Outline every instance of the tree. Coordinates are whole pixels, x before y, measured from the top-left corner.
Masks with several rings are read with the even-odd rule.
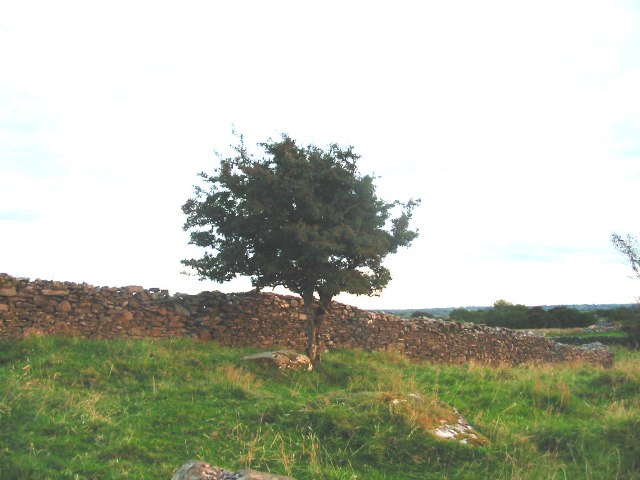
[[[449,314],[449,319],[454,321],[481,324],[485,324],[486,311],[482,310],[477,310],[471,311],[464,308],[457,308],[452,310]]]
[[[614,233],[612,236],[612,242],[617,250],[626,257],[630,265],[636,276],[640,279],[640,247],[636,238],[635,238],[628,234],[625,239],[619,235]],[[636,307],[635,319],[624,326],[624,330],[626,331],[637,346],[640,346],[640,313]]]
[[[494,304],[493,308],[487,311],[486,314],[485,321],[488,326],[498,326],[510,328],[526,328],[528,310],[526,306],[518,304],[516,305],[505,300],[496,300]]]
[[[212,175],[199,174],[209,189],[195,186],[195,195],[181,207],[187,218],[183,229],[190,232],[190,243],[207,249],[201,258],[182,260],[183,264],[194,269],[200,278],[224,282],[238,276],[249,276],[255,288],[283,286],[302,297],[307,315],[307,343],[306,352],[314,363],[319,360],[320,334],[324,317],[334,296],[343,292],[361,295],[377,295],[391,279],[390,271],[381,263],[386,256],[411,243],[418,233],[408,227],[413,211],[420,200],[386,202],[377,197],[372,177],[358,173],[356,156],[352,147],[342,148],[335,144],[323,149],[315,146],[299,147],[292,138],[284,134],[279,142],[271,140],[258,144],[264,153],[258,158],[248,152],[241,135],[233,157],[224,158],[219,155],[220,165]]]
[[[617,250],[626,257],[629,262],[632,269],[637,277],[640,278],[640,248],[637,239],[628,234],[626,238],[623,238],[619,235],[614,233],[612,236],[612,242]]]

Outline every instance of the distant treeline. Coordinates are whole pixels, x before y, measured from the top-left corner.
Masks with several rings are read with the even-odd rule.
[[[638,330],[637,338],[640,339],[640,304],[614,304],[555,306],[541,306],[529,307],[500,300],[491,307],[441,308],[386,310],[386,312],[407,318],[438,318],[464,322],[483,324],[490,326],[524,329],[585,327],[601,322],[608,322],[613,323],[628,332],[632,330]]]
[[[490,326],[523,329],[586,327],[598,322],[598,317],[594,312],[582,311],[564,306],[560,306],[549,309],[540,306],[530,307],[510,303],[503,300],[495,302],[493,307],[486,310],[477,310],[473,311],[462,308],[455,309],[449,313],[449,318],[456,321],[483,324]]]
[[[632,305],[628,306],[623,306],[615,308],[608,308],[598,309],[596,312],[598,317],[606,319],[609,322],[614,322],[621,325],[639,324],[640,320],[640,305]]]
[[[412,317],[415,318],[422,316],[434,318],[447,318],[452,311],[461,308],[472,311],[481,310],[488,310],[493,308],[493,306],[467,306],[463,307],[447,307],[411,309],[385,309],[380,311],[406,318]],[[594,312],[600,317],[608,317],[610,312],[618,311],[622,309],[628,312],[634,311],[638,311],[639,306],[636,304],[567,304],[563,305],[542,305],[541,308],[548,310],[562,306],[580,311],[587,311]]]

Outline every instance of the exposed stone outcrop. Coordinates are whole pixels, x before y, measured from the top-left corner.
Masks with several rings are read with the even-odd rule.
[[[303,300],[298,297],[255,292],[231,294],[216,292],[203,292],[197,295],[169,294],[167,290],[147,289],[138,286],[120,287],[95,287],[85,284],[16,278],[6,274],[0,274],[0,337],[20,337],[28,334],[67,335],[91,338],[193,337],[214,341],[227,346],[246,346],[303,350],[306,336]],[[323,325],[322,340],[326,349],[347,348],[360,348],[364,350],[396,350],[411,358],[446,363],[463,363],[471,361],[487,364],[508,364],[585,361],[606,366],[612,366],[613,354],[605,349],[586,350],[556,343],[546,338],[506,329],[428,319],[404,319],[383,313],[363,311],[354,307],[334,302]]]
[[[290,370],[297,371],[301,370],[312,371],[312,364],[308,356],[289,350],[278,350],[280,351],[263,352],[243,357],[243,360],[255,363],[265,367],[274,367],[280,370]]]
[[[481,446],[489,443],[488,439],[478,432],[474,428],[456,409],[434,399],[426,397],[419,393],[411,393],[407,395],[397,394],[383,395],[384,399],[388,401],[396,414],[404,417],[407,422],[413,426],[423,428],[437,437],[475,446]]]
[[[455,423],[442,422],[433,432],[437,437],[457,441],[463,444],[476,445],[486,445],[488,442],[485,437],[475,431],[474,429],[461,414]]]
[[[291,477],[249,470],[242,470],[235,472],[228,471],[219,467],[210,465],[204,462],[194,461],[188,461],[173,475],[172,480],[296,480]]]

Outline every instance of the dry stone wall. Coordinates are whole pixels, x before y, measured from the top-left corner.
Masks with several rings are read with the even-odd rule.
[[[250,346],[262,348],[304,348],[306,316],[301,298],[297,297],[255,292],[228,294],[217,292],[203,292],[196,295],[170,294],[165,290],[137,287],[95,287],[87,284],[18,278],[0,273],[0,337],[20,337],[31,334],[66,335],[93,338],[194,337],[203,340],[212,340],[227,346]],[[606,366],[613,365],[613,355],[605,349],[588,350],[559,344],[545,338],[507,329],[426,319],[409,320],[382,313],[365,311],[334,301],[323,327],[323,341],[327,349],[356,348],[367,350],[396,350],[412,358],[444,363],[462,363],[473,361],[489,364],[508,364],[585,361]]]

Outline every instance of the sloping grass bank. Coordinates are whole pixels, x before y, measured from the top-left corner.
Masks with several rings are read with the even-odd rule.
[[[448,366],[411,363],[395,353],[334,352],[326,355],[320,368],[311,374],[266,372],[243,364],[241,357],[255,350],[226,348],[188,340],[158,341],[102,341],[44,337],[0,342],[0,479],[170,479],[175,469],[188,459],[200,459],[232,469],[249,466],[305,479],[640,479],[640,355],[619,349],[615,368],[608,370],[581,365],[507,368],[489,368],[475,365]],[[426,412],[397,411],[387,399],[415,392],[432,401],[436,421],[440,402],[456,407],[491,443],[478,447],[434,438],[422,426]]]

